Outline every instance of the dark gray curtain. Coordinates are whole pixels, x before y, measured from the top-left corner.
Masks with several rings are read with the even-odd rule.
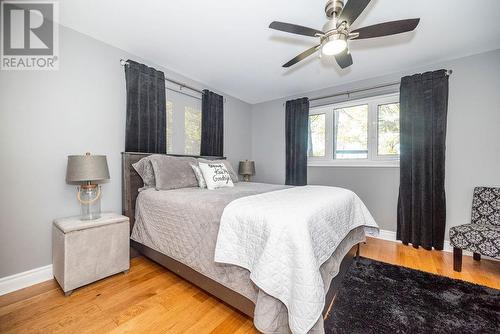
[[[127,60],[128,64],[125,68],[127,99],[125,144],[125,151],[130,152],[166,153],[166,101],[165,78],[164,73],[130,60]]]
[[[405,77],[401,79],[400,94],[400,129],[401,133],[400,184],[398,204],[397,239],[406,244],[410,243],[415,247],[421,246],[427,249],[443,250],[446,216],[446,206],[444,182],[445,178],[445,146],[447,122],[448,88],[448,76],[446,70],[439,70]]]
[[[203,90],[202,99],[202,116],[201,139],[200,155],[211,156],[223,156],[223,141],[224,137],[223,134],[224,130],[223,115],[223,97],[213,92],[207,90]]]
[[[295,100],[287,101],[286,105],[286,179],[285,183],[288,185],[294,185],[299,186],[307,184],[307,159],[308,137],[309,103],[308,98],[301,98]]]

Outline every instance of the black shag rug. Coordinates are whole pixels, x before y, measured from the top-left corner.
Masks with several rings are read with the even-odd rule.
[[[325,332],[338,334],[405,333],[500,333],[500,291],[482,286],[368,259],[361,257],[358,261],[354,261],[345,278],[330,315],[325,321]]]

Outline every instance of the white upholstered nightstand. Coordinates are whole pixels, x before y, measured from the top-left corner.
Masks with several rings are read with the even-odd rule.
[[[62,218],[54,220],[53,227],[53,275],[67,296],[71,294],[72,290],[114,274],[128,271],[130,266],[129,253],[129,233],[130,227],[128,217],[113,213],[102,213],[101,218],[94,220],[81,220],[77,217]]]

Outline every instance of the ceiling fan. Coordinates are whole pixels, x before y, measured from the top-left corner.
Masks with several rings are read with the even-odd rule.
[[[323,27],[322,31],[298,25],[283,22],[273,21],[269,26],[269,28],[295,34],[319,38],[319,44],[303,52],[283,65],[283,67],[287,68],[297,63],[321,49],[322,54],[329,56],[333,55],[336,61],[341,68],[346,68],[353,64],[352,58],[348,48],[347,41],[379,37],[407,32],[414,30],[417,26],[420,20],[419,18],[399,20],[381,23],[356,29],[351,31],[351,26],[370,2],[370,0],[348,0],[345,6],[343,0],[328,0],[325,6],[325,11],[326,15],[329,19]]]

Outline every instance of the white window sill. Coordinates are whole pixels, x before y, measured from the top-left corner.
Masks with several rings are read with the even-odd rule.
[[[347,160],[342,161],[338,161],[326,160],[323,161],[319,160],[309,160],[307,166],[310,167],[358,167],[381,168],[400,168],[399,160],[367,161],[357,161],[353,160],[345,161]]]

